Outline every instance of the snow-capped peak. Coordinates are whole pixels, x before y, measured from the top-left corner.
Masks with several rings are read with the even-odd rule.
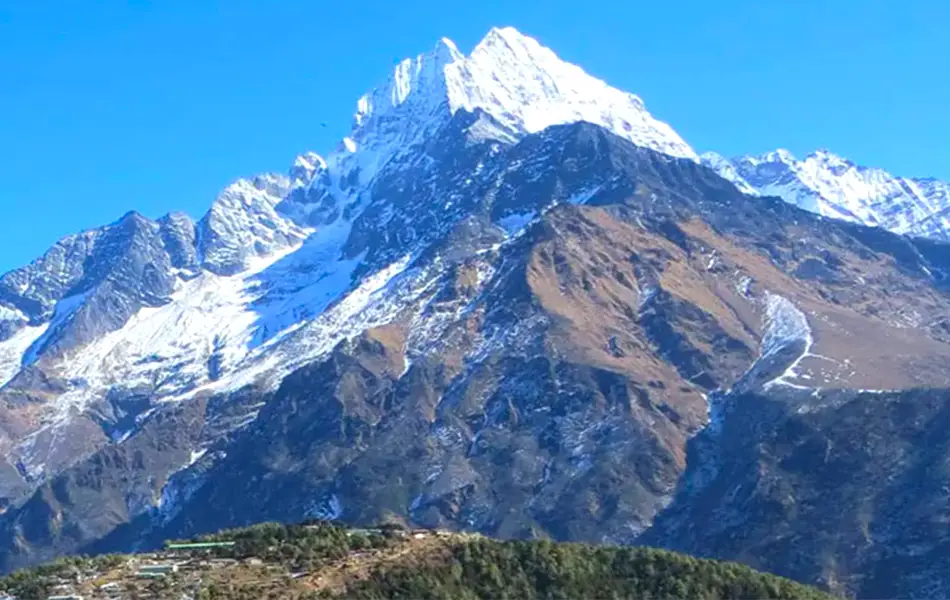
[[[792,164],[797,162],[796,158],[789,150],[782,148],[758,155],[748,155],[735,159],[731,159],[731,161],[741,160],[754,165],[771,164],[775,163],[788,164]]]
[[[814,169],[826,169],[839,175],[848,170],[853,168],[862,169],[851,161],[826,149],[819,149],[807,155],[802,163],[808,165],[812,165]]]
[[[431,52],[399,62],[387,83],[359,99],[353,130],[340,153],[360,154],[361,179],[371,174],[393,156],[423,141],[457,111],[486,111],[504,128],[507,138],[536,132],[553,125],[584,121],[600,125],[639,145],[674,156],[698,160],[696,154],[668,125],[653,118],[637,96],[612,87],[557,57],[555,53],[510,27],[492,29],[468,56],[463,55],[452,41],[442,38]]]
[[[696,159],[696,154],[669,126],[656,120],[648,113],[639,97],[617,89],[587,74],[579,67],[561,60],[554,52],[510,27],[492,29],[476,47],[468,58],[454,61],[445,68],[451,110],[481,108],[515,131],[533,133],[555,124],[585,121],[600,125],[635,143],[673,156]]]
[[[829,217],[885,228],[895,232],[950,240],[950,184],[930,179],[917,179],[897,177],[881,169],[863,167],[823,147],[799,160],[785,149],[728,159],[709,152],[703,155],[703,162],[744,191],[766,196],[776,196],[807,210]]]

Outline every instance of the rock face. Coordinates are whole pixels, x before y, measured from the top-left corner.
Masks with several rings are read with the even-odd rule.
[[[289,183],[286,177],[278,175],[264,175],[248,180],[239,180],[228,187],[216,200],[207,214],[198,225],[197,236],[197,253],[201,258],[201,266],[212,273],[219,275],[234,275],[247,270],[256,258],[266,258],[296,246],[306,237],[306,232],[278,214],[276,207],[289,190]]]
[[[606,87],[513,30],[495,30],[466,58],[444,39],[433,52],[400,64],[389,83],[360,100],[353,134],[325,159],[310,152],[297,158],[287,176],[262,176],[230,185],[198,224],[179,214],[153,222],[133,214],[108,228],[65,239],[39,261],[0,280],[4,387],[0,391],[0,440],[7,462],[0,469],[0,567],[10,569],[68,552],[139,548],[169,538],[270,519],[330,518],[359,523],[389,519],[504,536],[665,545],[748,562],[830,588],[870,595],[939,595],[950,583],[941,570],[938,495],[889,495],[883,479],[861,485],[856,473],[872,472],[886,448],[900,448],[902,459],[887,458],[888,482],[909,481],[938,460],[943,443],[935,410],[950,388],[950,246],[812,214],[778,199],[749,195],[705,166],[669,127],[652,119],[636,97]],[[806,471],[820,453],[852,475]],[[833,519],[837,506],[861,504],[875,514]],[[909,570],[902,559],[927,552],[927,571]],[[856,439],[835,430],[838,415],[851,420]],[[865,536],[860,549],[843,541]]]

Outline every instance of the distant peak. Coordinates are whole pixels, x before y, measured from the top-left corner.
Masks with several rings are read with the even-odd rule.
[[[731,160],[715,152],[705,152],[699,157],[702,164],[716,172],[723,178],[735,185],[738,190],[746,194],[753,195],[757,195],[755,188],[749,184],[739,172],[736,165],[741,159]]]
[[[773,163],[782,163],[788,165],[793,165],[798,163],[798,159],[788,150],[783,148],[779,148],[775,150],[758,154],[751,154],[735,157],[730,161],[736,164],[759,165]]]
[[[751,162],[756,164],[781,162],[785,164],[792,165],[809,162],[815,162],[830,165],[845,166],[854,164],[848,160],[838,155],[826,148],[820,148],[809,153],[801,160],[797,159],[788,149],[780,148],[773,151],[764,153],[759,155],[752,155],[736,158],[737,161]]]
[[[811,159],[816,159],[827,162],[829,161],[838,162],[851,162],[826,148],[819,148],[806,156],[806,160]]]
[[[703,163],[708,164],[725,164],[731,162],[728,158],[716,152],[712,151],[707,151],[700,154],[700,158]]]

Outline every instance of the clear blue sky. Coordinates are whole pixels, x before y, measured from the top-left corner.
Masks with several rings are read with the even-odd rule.
[[[401,58],[429,50],[442,35],[451,38],[467,53],[492,25],[513,25],[613,85],[640,94],[653,114],[670,123],[695,149],[737,154],[786,147],[799,155],[824,146],[864,164],[880,166],[902,175],[950,177],[950,4],[944,0],[746,0],[665,2],[632,0],[476,0],[460,2],[409,0],[318,1],[312,0],[0,0],[0,272],[29,261],[64,234],[110,222],[132,208],[154,218],[174,209],[201,216],[220,189],[234,178],[268,170],[285,170],[297,153],[309,149],[326,153],[347,130],[357,97],[388,76],[391,66]]]

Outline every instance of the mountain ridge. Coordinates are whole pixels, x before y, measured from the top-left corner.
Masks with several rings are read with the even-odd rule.
[[[815,150],[799,160],[786,150],[781,149],[757,155],[745,155],[730,159],[711,152],[703,154],[702,161],[748,194],[776,196],[812,212],[828,217],[880,227],[899,233],[943,240],[950,240],[950,184],[933,178],[907,178],[892,175],[880,168],[861,166],[826,149]]]

